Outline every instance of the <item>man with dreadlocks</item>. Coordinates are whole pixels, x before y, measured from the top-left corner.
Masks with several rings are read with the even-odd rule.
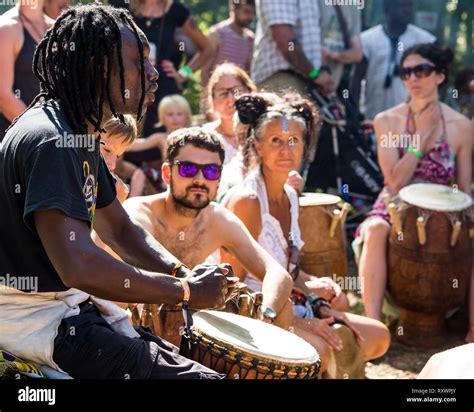
[[[192,271],[184,266],[147,232],[132,222],[116,198],[113,179],[99,153],[100,136],[108,119],[133,113],[139,120],[153,99],[156,88],[157,73],[149,61],[149,46],[146,38],[133,22],[128,11],[95,4],[74,7],[63,12],[38,45],[35,55],[33,69],[40,82],[40,92],[26,111],[15,120],[7,132],[0,151],[0,282],[3,286],[0,290],[0,348],[37,363],[65,372],[76,378],[221,378],[218,374],[177,354],[177,348],[141,329],[132,329],[125,312],[107,300],[175,304],[186,301],[195,309],[222,306],[236,280],[227,277],[230,266],[198,266]],[[116,260],[93,243],[89,234],[93,226],[100,236],[126,263]]]

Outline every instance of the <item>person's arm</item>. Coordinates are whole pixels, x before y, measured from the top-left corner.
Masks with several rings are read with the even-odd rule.
[[[227,258],[231,255],[236,259],[247,272],[262,280],[262,290],[264,298],[263,307],[271,307],[278,315],[288,301],[293,285],[293,280],[287,271],[277,262],[273,259],[271,255],[260,246],[240,220],[234,214],[224,208],[219,214],[219,221],[215,230],[222,236],[223,242],[223,247],[227,252],[221,261],[227,262]]]
[[[459,189],[466,193],[470,194],[472,175],[472,154],[474,134],[474,128],[470,120],[466,119],[462,121],[458,121],[459,136],[462,136],[462,142],[456,156],[456,163],[457,175],[456,179]]]
[[[66,286],[84,291],[98,297],[110,300],[124,302],[160,303],[177,304],[183,300],[184,290],[179,280],[171,276],[138,269],[115,259],[92,242],[87,222],[70,217],[58,209],[48,209],[34,212],[34,222],[38,235],[53,266],[63,282]],[[212,307],[224,304],[226,278],[222,275],[203,276],[196,282],[191,278],[189,284],[191,291],[190,306],[197,308]],[[133,229],[131,224],[126,224],[134,241],[138,242],[138,246],[125,241],[126,245],[156,268],[162,268],[164,272],[170,273],[177,260],[150,239],[147,245],[144,237],[139,230]],[[121,208],[117,200],[111,204],[112,209]],[[103,228],[97,232],[104,238],[106,238]],[[96,216],[97,222],[101,221],[104,216]]]
[[[362,61],[363,56],[361,44],[359,37],[352,37],[350,43],[350,48],[346,50],[338,51],[334,51],[328,50],[326,56],[331,59],[339,62],[345,64],[358,63]]]
[[[212,66],[215,60],[218,51],[219,45],[219,35],[215,28],[211,27],[208,33],[207,38],[209,42],[210,46],[211,54],[210,52],[209,60],[202,66],[201,71],[201,84],[204,89],[207,85],[213,68]]]
[[[4,115],[7,120],[11,122],[26,109],[25,103],[21,100],[21,96],[17,96],[13,93],[15,57],[15,43],[18,36],[18,31],[16,25],[13,20],[4,18],[4,20],[0,19],[0,54],[2,61],[0,65],[0,112]]]
[[[355,67],[351,82],[351,91],[353,100],[358,104],[360,103],[360,98],[361,86],[362,80],[364,80],[367,74],[368,62],[367,58],[363,55],[360,63],[356,64]],[[372,120],[374,119],[369,119]]]
[[[151,149],[158,148],[164,153],[164,149],[166,144],[167,134],[165,133],[155,133],[147,138],[138,138],[127,148],[126,152],[137,152]]]
[[[315,68],[304,52],[303,48],[298,39],[292,25],[286,24],[277,24],[271,26],[272,37],[276,43],[279,50],[287,61],[295,71],[299,72],[304,78],[308,78],[308,74],[312,72]],[[322,88],[323,94],[327,94],[333,91],[334,82],[330,74],[325,70],[321,70],[316,79],[312,80],[316,85]]]
[[[188,65],[194,73],[195,72],[200,69],[211,59],[212,55],[212,47],[208,39],[199,28],[197,24],[192,16],[190,16],[183,25],[182,29],[185,34],[189,37],[199,50],[199,51],[191,60]]]

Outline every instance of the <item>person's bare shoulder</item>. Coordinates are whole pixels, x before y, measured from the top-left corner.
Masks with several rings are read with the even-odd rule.
[[[255,192],[249,189],[244,189],[237,191],[226,201],[225,206],[231,212],[236,215],[240,219],[256,239],[260,233],[262,225],[261,216],[261,207],[260,202]]]
[[[139,196],[127,199],[123,204],[125,210],[133,221],[137,223],[145,229],[151,232],[153,231],[153,216],[164,201],[163,195],[161,192],[160,194],[148,196]]]
[[[447,123],[451,122],[456,124],[460,129],[465,130],[469,130],[472,126],[472,121],[468,118],[451,107],[444,103],[441,103],[441,105],[445,119]]]
[[[12,9],[0,16],[0,32],[3,38],[6,36],[12,37],[16,35],[21,34],[22,27],[18,19],[18,14],[12,13]]]

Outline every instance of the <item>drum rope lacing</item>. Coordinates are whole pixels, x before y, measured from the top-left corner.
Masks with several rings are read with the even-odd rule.
[[[225,376],[228,376],[231,371],[235,366],[239,367],[238,379],[245,379],[252,371],[256,373],[255,379],[271,377],[274,379],[290,379],[296,377],[303,379],[316,379],[320,368],[320,359],[313,365],[308,367],[296,366],[277,365],[273,363],[266,363],[243,354],[237,353],[219,345],[207,339],[199,333],[195,332],[189,337],[183,336],[180,353],[182,356],[193,355],[197,350],[198,362],[205,365],[214,370],[216,370],[219,360],[223,362]],[[210,363],[205,363],[207,359]]]

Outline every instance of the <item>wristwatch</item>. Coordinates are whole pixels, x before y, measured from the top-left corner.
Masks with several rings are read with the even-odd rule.
[[[272,309],[268,307],[262,311],[262,316],[264,320],[268,320],[271,324],[273,324],[277,316],[277,313]]]

